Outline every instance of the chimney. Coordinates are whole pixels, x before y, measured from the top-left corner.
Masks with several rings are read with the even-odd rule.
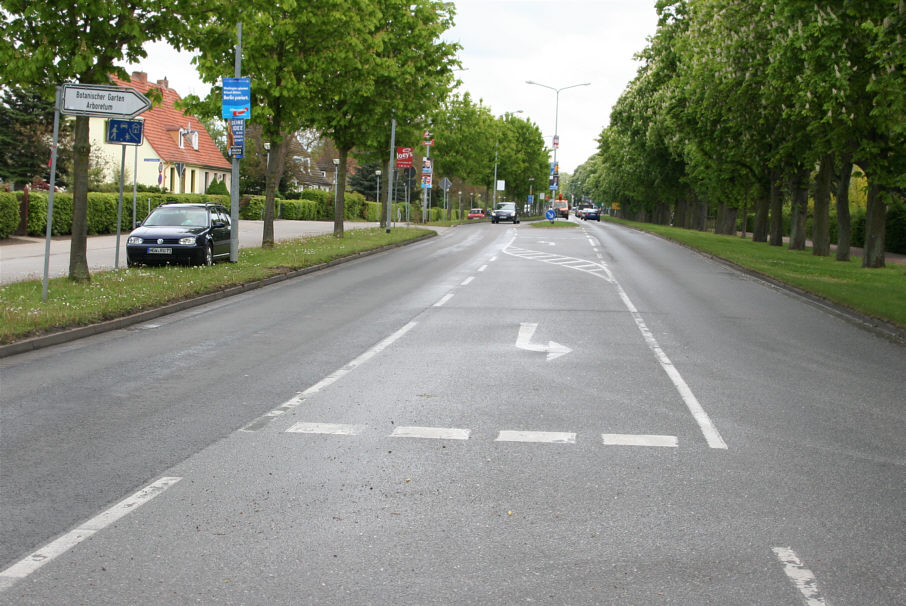
[[[132,74],[132,80],[144,83],[147,82],[147,72],[135,71]]]
[[[157,81],[157,85],[164,89],[168,89],[169,88],[168,84],[168,80],[165,76],[165,78]]]

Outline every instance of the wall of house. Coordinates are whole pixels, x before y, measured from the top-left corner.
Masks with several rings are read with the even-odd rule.
[[[161,186],[166,188],[168,192],[181,193],[203,193],[209,184],[215,179],[224,180],[227,190],[230,190],[231,177],[230,170],[213,169],[195,165],[186,165],[183,177],[178,176],[174,164],[162,161],[146,139],[141,146],[126,146],[126,159],[125,163],[126,189],[131,187],[133,174],[136,163],[135,149],[138,149],[137,164],[137,183],[149,186]],[[117,144],[106,144],[105,139],[105,119],[93,117],[90,121],[89,134],[92,149],[100,150],[107,162],[106,179],[112,183],[118,176],[122,157],[122,146]]]

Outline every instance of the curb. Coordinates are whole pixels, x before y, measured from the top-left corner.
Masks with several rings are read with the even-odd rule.
[[[0,346],[0,359],[11,356],[73,341],[90,336],[124,328],[170,314],[241,294],[287,280],[320,271],[331,267],[420,242],[438,235],[435,230],[412,240],[356,253],[324,263],[276,275],[257,281],[232,287],[125,316],[93,324],[29,338]]]

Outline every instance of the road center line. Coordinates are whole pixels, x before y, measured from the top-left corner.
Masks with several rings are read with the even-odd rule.
[[[18,581],[28,576],[81,542],[110,525],[149,501],[180,481],[181,477],[164,477],[147,486],[71,531],[44,546],[35,552],[0,572],[0,593],[9,588]]]
[[[440,307],[442,306],[451,299],[454,297],[453,293],[448,293],[448,294],[444,296],[438,301],[432,306],[434,307]]]
[[[501,430],[498,435],[495,441],[502,442],[521,442],[544,443],[574,444],[576,441],[576,434],[567,432],[524,431]]]
[[[466,286],[471,283],[474,279],[474,276],[470,276],[461,283],[461,286]]]
[[[804,565],[796,553],[791,548],[775,547],[773,551],[775,555],[784,566],[784,571],[803,596],[807,606],[827,606],[827,602],[821,595],[817,585],[817,580],[813,572]]]
[[[398,427],[391,433],[391,437],[402,437],[413,438],[436,439],[461,440],[469,440],[470,430],[466,429],[435,427],[423,427],[409,426],[407,427]]]
[[[295,433],[323,434],[334,435],[347,435],[351,436],[360,435],[366,427],[362,425],[322,423],[299,422],[291,426],[286,432]]]
[[[678,440],[677,436],[657,435],[608,434],[602,434],[602,440],[605,445],[638,446],[663,447],[670,447],[674,448],[678,447]]]

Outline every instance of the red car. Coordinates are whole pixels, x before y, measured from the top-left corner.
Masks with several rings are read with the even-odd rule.
[[[470,219],[481,219],[486,218],[486,216],[483,209],[479,208],[474,208],[469,211],[467,218]]]

